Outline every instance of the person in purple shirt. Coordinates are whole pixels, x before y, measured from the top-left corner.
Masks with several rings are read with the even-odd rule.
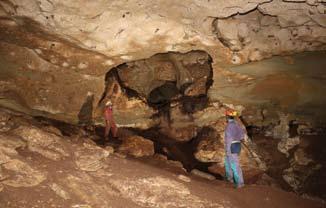
[[[239,156],[241,149],[241,140],[243,140],[245,135],[245,132],[243,128],[239,125],[235,119],[236,115],[237,117],[237,112],[233,110],[228,110],[227,112],[226,110],[227,125],[225,129],[225,165],[226,179],[231,182],[233,182],[236,188],[240,188],[244,186],[244,183],[242,171],[239,162]]]

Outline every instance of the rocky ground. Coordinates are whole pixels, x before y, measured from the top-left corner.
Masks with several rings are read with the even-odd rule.
[[[325,205],[322,201],[303,198],[293,193],[286,192],[280,189],[262,185],[248,185],[241,189],[234,189],[232,185],[225,182],[206,177],[204,173],[196,171],[191,174],[185,171],[178,162],[170,161],[162,155],[156,155],[139,159],[125,155],[126,151],[139,137],[133,138],[129,137],[129,146],[122,144],[121,151],[109,146],[98,146],[93,140],[97,140],[96,135],[89,135],[84,130],[68,125],[61,125],[60,129],[41,119],[36,119],[20,114],[1,109],[1,116],[0,130],[0,201],[1,207],[88,207],[220,207],[324,207]],[[149,155],[153,154],[150,141],[144,142],[145,150],[131,153],[136,156]]]

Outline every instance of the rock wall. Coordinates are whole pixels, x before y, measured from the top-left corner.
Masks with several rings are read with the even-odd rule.
[[[238,64],[245,63],[251,61],[258,61],[273,55],[279,55],[291,53],[296,53],[306,51],[325,50],[326,36],[325,6],[317,2],[304,4],[293,4],[292,2],[274,1],[270,3],[261,5],[255,10],[246,14],[239,14],[230,18],[222,19],[217,19],[214,23],[216,34],[223,44],[230,48],[234,53],[233,63]]]
[[[42,114],[66,121],[77,123],[79,114],[83,107],[92,110],[90,118],[100,115],[95,111],[100,111],[102,106],[98,105],[105,90],[105,74],[112,68],[123,63],[146,58],[156,54],[170,51],[187,52],[193,50],[207,51],[213,61],[213,73],[218,75],[225,65],[245,63],[280,54],[325,49],[325,6],[323,1],[305,1],[257,0],[249,2],[245,1],[212,1],[189,0],[180,2],[170,1],[114,1],[109,2],[80,0],[76,1],[42,0],[23,1],[19,0],[0,1],[0,46],[2,68],[0,77],[2,83],[1,96],[7,99],[1,101],[1,105],[27,112],[31,114]],[[153,113],[144,107],[142,114],[148,115]],[[89,94],[93,95],[92,102],[86,100]],[[222,79],[229,78],[229,74],[222,73]],[[125,125],[135,125],[137,118]],[[84,107],[85,103],[90,103],[88,107]],[[23,73],[23,77],[18,76]]]

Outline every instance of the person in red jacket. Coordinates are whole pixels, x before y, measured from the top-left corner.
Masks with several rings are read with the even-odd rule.
[[[110,100],[106,102],[104,112],[105,123],[106,123],[104,138],[105,140],[109,135],[111,129],[112,131],[112,135],[115,139],[117,136],[117,132],[118,130],[115,122],[113,116],[112,102]]]

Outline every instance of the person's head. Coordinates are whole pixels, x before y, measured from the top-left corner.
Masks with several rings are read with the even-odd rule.
[[[107,107],[112,108],[112,102],[109,100],[108,100],[105,105]]]
[[[225,113],[227,121],[231,121],[235,119],[234,118],[238,115],[237,111],[236,111],[232,109],[228,109],[228,111],[227,109]]]

